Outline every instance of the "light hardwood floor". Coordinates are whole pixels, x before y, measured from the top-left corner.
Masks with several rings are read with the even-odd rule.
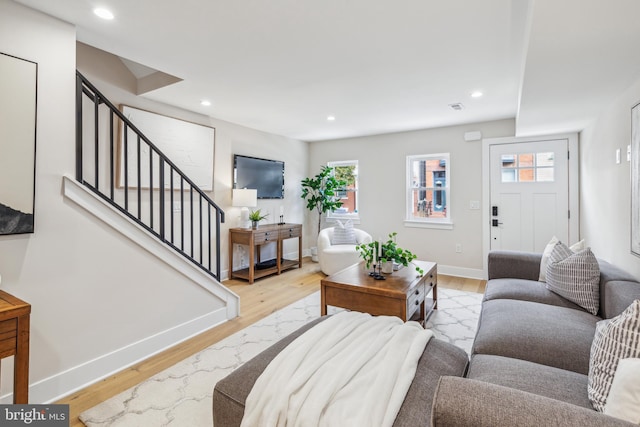
[[[273,276],[259,280],[252,285],[240,280],[229,280],[222,283],[241,297],[241,312],[240,316],[148,359],[100,381],[57,402],[70,405],[70,427],[83,427],[84,425],[78,418],[80,413],[129,388],[184,359],[196,353],[296,301],[320,290],[320,280],[326,276],[319,269],[319,265],[305,258],[302,269],[290,270],[279,276]],[[438,286],[472,292],[484,293],[486,281],[442,275],[438,275]]]

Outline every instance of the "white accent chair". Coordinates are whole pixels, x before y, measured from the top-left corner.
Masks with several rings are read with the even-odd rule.
[[[356,244],[344,244],[332,245],[332,240],[334,231],[334,227],[329,227],[320,231],[317,243],[318,255],[318,259],[320,266],[322,272],[328,275],[331,275],[347,267],[357,263],[362,260],[355,248]],[[368,243],[372,241],[372,236],[360,229],[353,229],[356,237],[357,244]]]

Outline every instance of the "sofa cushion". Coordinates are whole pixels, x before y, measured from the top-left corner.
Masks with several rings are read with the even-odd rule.
[[[601,317],[606,318],[612,318],[617,316],[627,309],[632,302],[637,299],[640,299],[640,283],[633,281],[611,280],[613,281],[607,281],[601,288]]]
[[[565,427],[635,427],[631,423],[611,417],[595,411],[552,399],[510,388],[471,379],[451,377],[441,377],[432,406],[432,427],[540,427],[544,426]]]
[[[478,329],[473,348],[473,354],[488,354],[516,358],[585,374],[589,372],[589,358],[596,325],[600,318],[583,311],[526,301],[502,299],[483,302]]]
[[[621,314],[614,318],[605,320],[598,323],[591,350],[591,360],[589,370],[588,394],[593,406],[599,411],[603,411],[619,361],[624,358],[640,358],[640,300],[636,300]]]
[[[354,230],[352,221],[348,220],[343,224],[340,220],[336,220],[336,224],[334,230],[331,240],[331,245],[356,245],[358,242]]]
[[[518,359],[497,356],[476,354],[472,357],[466,378],[483,381],[547,397],[591,409],[593,408],[588,398],[587,391],[588,376],[583,374]]]
[[[545,283],[537,281],[520,279],[492,279],[487,282],[484,297],[484,301],[499,299],[510,299],[528,301],[569,308],[583,310],[583,308],[576,304],[547,289]]]
[[[488,279],[505,278],[517,278],[531,280],[538,280],[542,255],[540,253],[511,251],[500,251],[494,250],[488,253]]]
[[[599,310],[599,292],[600,274],[598,261],[589,248],[576,253],[559,241],[555,246],[549,258],[549,263],[547,267],[547,288],[584,308],[592,314],[596,315]]]
[[[428,425],[431,416],[430,403],[433,399],[438,382],[441,376],[462,376],[466,371],[468,364],[468,356],[463,350],[449,343],[433,338],[428,343],[422,356],[419,360],[415,376],[393,425],[395,427],[400,427],[420,425]],[[254,383],[272,359],[287,345],[305,331],[326,317],[323,317],[303,327],[279,341],[240,367],[215,385],[213,396],[213,422],[216,427],[240,426],[244,411],[245,401]]]

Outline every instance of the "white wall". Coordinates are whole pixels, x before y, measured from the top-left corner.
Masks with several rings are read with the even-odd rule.
[[[640,278],[640,258],[630,253],[631,194],[630,179],[630,163],[626,159],[626,148],[631,142],[631,108],[640,102],[640,78],[612,104],[604,108],[600,116],[580,134],[580,188],[581,236],[592,249],[595,255],[615,264]],[[620,164],[615,163],[615,149],[621,149],[622,159]]]
[[[415,253],[421,259],[439,262],[440,270],[463,275],[481,275],[482,264],[482,243],[481,210],[469,210],[470,200],[481,200],[481,209],[487,208],[482,202],[482,141],[464,142],[464,133],[470,131],[481,131],[484,138],[514,136],[514,119],[491,122],[415,131],[311,143],[309,173],[314,175],[327,161],[350,160],[359,160],[359,204],[361,224],[356,227],[366,230],[375,238],[386,238],[390,232],[398,231],[398,243]],[[454,230],[445,230],[405,227],[405,183],[406,155],[445,153],[450,153],[451,171],[451,193],[450,206]],[[458,243],[462,245],[463,253],[455,253],[455,247]],[[309,215],[309,225],[317,221],[316,215]],[[315,231],[308,227],[307,232]]]
[[[222,302],[114,231],[61,195],[62,175],[74,173],[75,149],[74,115],[76,52],[75,30],[72,26],[7,0],[0,0],[0,51],[39,63],[35,217],[35,234],[0,237],[0,288],[32,304],[31,329],[31,402],[36,403],[49,401],[95,379],[109,369],[103,362],[114,354],[145,343],[148,339],[222,309]],[[232,152],[283,159],[287,162],[287,191],[285,211],[289,220],[300,222],[303,216],[297,183],[306,173],[307,144],[208,119],[204,123],[216,127],[217,137],[214,200],[227,210],[228,220],[223,233],[223,266],[226,262],[226,227],[233,224],[234,209],[229,209],[230,199]],[[12,363],[2,362],[1,395],[11,392]],[[278,214],[281,201],[269,201],[259,206]],[[184,112],[176,112],[175,116],[191,117]]]

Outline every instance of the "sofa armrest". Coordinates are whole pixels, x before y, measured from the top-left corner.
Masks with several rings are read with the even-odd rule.
[[[463,426],[484,427],[509,427],[517,425],[523,427],[557,426],[568,427],[599,427],[603,426],[620,427],[631,427],[633,424],[589,409],[541,396],[510,388],[471,379],[444,376],[440,379],[433,402],[432,413],[432,426],[443,427],[459,427]]]
[[[539,277],[542,254],[538,253],[514,251],[491,251],[488,255],[488,279],[507,278],[517,278],[537,281]]]

